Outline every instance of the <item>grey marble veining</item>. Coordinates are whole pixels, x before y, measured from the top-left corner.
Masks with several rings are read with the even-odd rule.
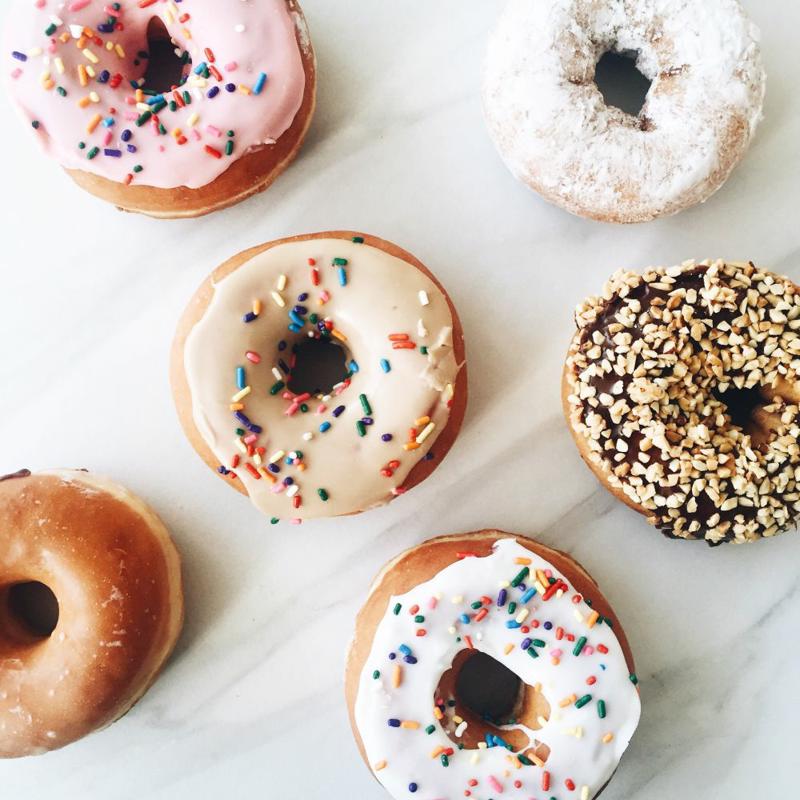
[[[171,800],[263,796],[288,800],[386,796],[362,764],[351,739],[342,694],[343,655],[354,616],[375,571],[396,552],[431,535],[490,526],[528,533],[577,556],[595,576],[624,622],[642,679],[643,723],[604,798],[635,800],[782,798],[796,796],[797,682],[800,536],[793,533],[743,549],[667,541],[601,489],[582,465],[560,416],[559,378],[576,302],[599,289],[613,269],[715,256],[750,259],[800,280],[799,185],[800,100],[795,79],[800,6],[787,0],[745,4],[761,27],[769,79],[766,118],[750,154],[725,187],[704,206],[645,226],[620,228],[576,219],[544,203],[506,173],[483,128],[478,91],[485,38],[502,3],[420,2],[365,3],[304,0],[320,64],[319,110],[302,157],[266,194],[207,219],[169,223],[122,214],[82,193],[54,165],[41,158],[2,100],[0,114],[5,157],[0,246],[0,470],[82,465],[122,480],[161,512],[183,552],[188,606],[186,629],[168,670],[132,712],[106,731],[46,757],[0,764],[3,797]],[[432,479],[390,506],[355,518],[276,528],[206,470],[179,431],[167,384],[168,351],[178,314],[205,274],[235,251],[278,236],[340,227],[366,230],[398,242],[424,260],[452,293],[466,331],[471,378],[470,408],[458,443]]]

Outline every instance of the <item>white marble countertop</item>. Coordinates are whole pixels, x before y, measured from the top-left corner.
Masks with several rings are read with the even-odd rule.
[[[578,457],[560,413],[559,376],[575,303],[599,288],[613,269],[707,257],[750,259],[800,280],[800,106],[796,66],[800,5],[789,0],[745,3],[761,27],[769,82],[765,122],[747,159],[713,200],[674,218],[636,227],[615,227],[574,218],[544,202],[513,179],[494,152],[481,119],[478,81],[485,40],[502,3],[304,1],[320,66],[319,111],[300,160],[265,194],[229,210],[197,221],[161,222],[121,213],[85,194],[38,152],[3,100],[0,109],[4,160],[0,260],[0,471],[79,465],[112,476],[147,498],[170,525],[184,558],[188,617],[176,655],[158,683],[130,714],[108,730],[48,756],[0,764],[2,797],[202,800],[220,797],[384,799],[352,742],[342,696],[343,655],[357,608],[374,573],[389,556],[431,535],[494,526],[529,534],[575,555],[596,576],[626,626],[642,680],[643,722],[605,798],[631,800],[776,798],[797,796],[796,750],[800,689],[797,681],[800,539],[797,533],[741,548],[668,541],[600,488]],[[168,351],[178,314],[204,275],[237,250],[280,236],[336,228],[362,229],[395,241],[423,259],[449,289],[465,324],[471,376],[470,405],[462,435],[432,479],[388,507],[350,519],[271,528],[252,506],[211,475],[185,441],[177,423],[167,382]]]

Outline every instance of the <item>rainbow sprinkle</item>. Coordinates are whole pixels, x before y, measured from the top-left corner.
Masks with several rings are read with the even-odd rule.
[[[264,315],[285,314],[287,336],[276,343],[272,358],[264,349],[255,350],[243,348],[243,362],[232,365],[231,393],[224,399],[231,411],[234,431],[232,457],[218,469],[227,479],[236,480],[245,475],[256,481],[268,481],[274,493],[286,499],[286,516],[299,523],[298,510],[308,503],[328,503],[331,497],[329,490],[316,485],[307,493],[303,492],[307,472],[313,465],[313,454],[307,457],[294,444],[284,445],[268,458],[265,447],[276,439],[276,431],[267,431],[248,415],[248,402],[255,397],[272,397],[276,403],[283,403],[283,415],[287,418],[314,415],[316,421],[299,435],[305,445],[318,436],[329,435],[349,407],[359,413],[349,418],[356,440],[367,437],[376,423],[376,411],[366,392],[357,393],[357,403],[344,402],[361,369],[355,358],[348,358],[346,376],[326,393],[296,392],[292,387],[300,343],[310,340],[336,342],[346,348],[349,337],[331,316],[313,309],[312,291],[317,287],[328,301],[336,291],[346,291],[349,284],[347,270],[352,268],[347,258],[336,257],[331,260],[331,272],[317,269],[318,258],[308,258],[310,285],[295,293],[286,274],[280,274],[269,294],[274,305],[265,310],[260,299],[254,298],[250,309],[241,315],[242,324],[256,326]],[[412,437],[401,446],[403,454],[419,447],[435,432],[436,424],[426,415],[415,420]],[[388,333],[387,337],[394,347],[414,352],[418,348],[407,333]],[[381,475],[393,480],[402,465],[402,456],[389,459],[379,470]],[[389,359],[380,359],[381,374],[386,375],[393,372]],[[448,384],[441,400],[449,406],[453,388]],[[394,440],[393,433],[380,433],[380,441],[390,445]],[[325,288],[329,273],[339,283],[339,288]],[[386,490],[394,497],[404,491],[402,487],[393,485]],[[425,635],[422,627],[416,635]]]
[[[129,184],[144,170],[144,165],[136,162],[136,138],[129,127],[117,135],[114,130],[130,123],[138,135],[150,135],[164,139],[159,152],[169,158],[171,141],[176,146],[197,146],[206,156],[216,159],[233,156],[235,151],[235,131],[229,129],[225,142],[218,147],[208,142],[221,134],[213,126],[198,127],[203,115],[203,104],[214,101],[222,92],[243,94],[255,100],[267,90],[269,75],[261,70],[252,87],[235,84],[229,77],[239,69],[236,61],[218,64],[212,47],[199,48],[193,36],[191,14],[183,11],[182,0],[129,0],[96,5],[100,10],[93,26],[63,22],[59,17],[48,15],[49,22],[41,28],[42,41],[9,51],[13,64],[12,79],[18,80],[28,68],[39,70],[41,90],[49,92],[55,89],[58,96],[68,102],[70,94],[60,81],[80,88],[83,94],[76,102],[86,113],[86,132],[96,140],[76,144],[87,151],[87,159],[113,159],[122,163],[124,183]],[[183,68],[180,77],[167,91],[156,91],[148,86],[142,71],[151,55],[141,50],[131,61],[118,37],[132,21],[126,10],[133,6],[141,10],[157,5],[153,11],[186,47],[176,54]],[[74,14],[90,7],[90,0],[72,0],[61,10]],[[110,88],[114,93],[111,99],[102,100],[96,89],[101,86]],[[33,130],[41,130],[40,122],[32,119]],[[193,105],[198,106],[189,113],[184,110]],[[37,3],[37,8],[44,9],[44,3]]]
[[[477,631],[493,615],[518,613],[517,608],[525,608],[524,624],[516,626],[502,652],[507,656],[521,649],[534,658],[559,649],[556,645],[563,641],[575,644],[575,655],[606,655],[609,650],[603,639],[611,635],[611,621],[591,611],[586,615],[594,618],[589,635],[584,634],[586,619],[577,620],[575,630],[568,630],[548,618],[546,594],[556,586],[553,596],[575,605],[591,603],[548,567],[531,572],[530,559],[517,559],[496,596],[474,596],[466,586],[463,594],[452,596],[450,608],[439,603],[440,596],[413,602],[405,610],[399,601],[390,610],[392,616],[405,621],[408,637],[445,632],[445,642],[451,637],[460,648],[474,648],[479,638]],[[504,793],[522,800],[536,795],[537,788],[551,796],[557,784],[587,800],[591,791],[589,784],[570,774],[559,774],[531,747],[518,754],[504,737],[502,727],[517,725],[517,720],[505,718],[493,719],[482,712],[483,740],[468,746],[460,742],[470,724],[464,718],[467,710],[473,719],[477,713],[464,704],[455,691],[443,696],[440,686],[434,695],[430,719],[406,720],[396,717],[386,717],[387,726],[398,731],[397,747],[408,753],[414,740],[404,737],[445,735],[454,745],[440,744],[429,751],[431,759],[438,759],[443,768],[459,763],[479,764],[483,751],[499,748],[508,750],[509,771],[469,778],[462,792],[452,792],[466,797],[494,795],[474,794],[481,786],[493,793]],[[422,646],[418,651],[401,642],[388,655],[391,680],[379,686],[390,698],[404,687],[404,670],[411,669],[426,656],[439,659],[439,653],[427,653]],[[597,718],[607,719],[608,711],[605,700],[580,690],[580,681],[576,681],[575,691],[557,703],[561,709],[572,707],[588,715],[593,705]],[[387,672],[384,663],[365,667],[374,682]],[[585,735],[582,725],[561,729],[561,734],[581,739]],[[540,727],[560,718],[559,712],[549,710],[537,719]],[[599,738],[600,744],[609,745],[615,738],[614,730],[607,730]],[[381,770],[392,768],[392,753],[388,751],[379,763]],[[597,673],[584,674],[580,679],[589,686],[598,684]],[[476,553],[458,553],[458,558],[474,558]],[[382,701],[377,706],[383,713],[387,705]],[[598,665],[601,673],[608,667],[601,661]],[[557,739],[548,741],[550,748],[557,746]],[[537,684],[528,690],[541,691],[541,685]],[[424,788],[418,780],[409,785]],[[427,603],[427,611],[422,613],[422,602]]]

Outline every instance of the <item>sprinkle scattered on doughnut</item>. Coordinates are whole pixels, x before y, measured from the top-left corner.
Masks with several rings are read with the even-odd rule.
[[[608,473],[608,483],[646,511],[650,521],[670,537],[707,540],[710,544],[751,541],[779,533],[794,523],[800,506],[800,392],[797,385],[800,362],[800,293],[791,281],[748,264],[715,261],[648,270],[642,275],[626,271],[617,272],[606,285],[601,296],[588,299],[576,311],[577,332],[567,363],[571,423],[590,448],[590,459]],[[756,391],[758,401],[748,424],[736,425],[722,397],[729,391]]]
[[[386,662],[365,667],[378,692],[402,692],[407,670],[419,669],[425,662],[425,645],[411,646],[408,641],[439,633],[442,625],[447,636],[471,649],[481,642],[485,628],[498,616],[508,631],[509,641],[504,650],[506,656],[519,648],[533,658],[546,657],[558,670],[569,669],[581,676],[570,695],[555,699],[561,710],[569,707],[605,720],[609,708],[600,688],[608,665],[598,658],[610,652],[603,640],[612,635],[611,622],[594,611],[584,614],[578,606],[591,605],[590,601],[572,589],[565,579],[548,568],[530,568],[531,559],[515,559],[494,596],[475,596],[467,586],[461,594],[421,596],[406,607],[398,601],[386,614],[406,621],[408,640],[399,642],[386,656]],[[406,754],[415,746],[405,737],[440,738],[443,731],[453,745],[439,744],[430,750],[430,758],[438,761],[443,769],[465,761],[476,768],[462,789],[463,797],[485,797],[488,792],[528,798],[535,790],[555,791],[558,784],[586,799],[602,787],[591,785],[579,775],[559,775],[546,759],[538,757],[533,741],[519,752],[501,736],[488,731],[474,750],[455,740],[461,739],[470,724],[459,713],[459,702],[455,696],[443,696],[438,692],[433,698],[429,719],[406,719],[386,715],[386,726],[397,732],[386,742]],[[507,749],[505,770],[486,775],[479,771],[484,752],[497,748]],[[547,610],[560,603],[574,605],[572,629],[553,622]],[[374,772],[392,769],[394,759],[391,751],[372,764]],[[442,787],[425,787],[420,776],[410,774],[417,779],[409,784],[409,791],[440,791]],[[564,736],[584,739],[582,726],[559,729]],[[516,719],[485,719],[495,728],[516,724]],[[598,739],[601,746],[614,741],[614,730],[606,730]],[[459,553],[459,559],[475,558],[475,553]],[[552,732],[548,740],[551,747],[558,745]],[[560,716],[555,708],[551,712],[557,725]],[[635,674],[627,677],[635,685],[639,682]],[[445,608],[444,616],[435,612]],[[550,717],[541,719],[543,727]]]
[[[235,131],[202,124],[203,104],[214,100],[222,91],[257,98],[269,89],[269,75],[259,71],[251,85],[236,79],[237,63],[218,64],[212,47],[196,54],[205,59],[190,67],[192,59],[188,49],[178,55],[185,67],[185,75],[166,92],[156,92],[146,86],[144,77],[133,79],[115,68],[115,62],[121,64],[128,56],[114,35],[125,29],[125,8],[134,5],[141,9],[153,6],[167,25],[180,24],[186,40],[192,41],[191,14],[181,10],[175,0],[139,0],[135,3],[116,2],[105,5],[93,28],[80,25],[67,25],[58,16],[51,16],[40,43],[26,47],[22,43],[9,53],[14,65],[10,78],[18,80],[26,68],[41,71],[39,84],[43,92],[55,91],[66,103],[75,103],[86,112],[86,139],[74,142],[90,161],[100,157],[126,160],[130,165],[125,181],[129,185],[146,167],[137,162],[136,137],[146,135],[165,138],[164,153],[171,137],[177,146],[197,146],[208,158],[221,159],[232,157],[236,150]],[[73,67],[84,94],[75,99],[59,81],[59,77]],[[119,104],[104,108],[98,95],[91,87],[97,84],[107,85],[116,91]],[[69,12],[79,11],[90,4],[85,0],[73,0],[66,5]],[[139,65],[150,57],[142,50],[133,63]],[[34,129],[47,133],[38,121],[33,121]],[[36,8],[44,8],[44,2],[37,0]]]
[[[247,362],[258,366],[266,356],[248,349],[243,355],[243,361],[233,367],[232,395],[225,400],[233,416],[233,449],[229,463],[218,465],[217,472],[237,480],[237,470],[246,470],[253,479],[269,481],[275,494],[282,493],[288,500],[287,516],[294,525],[303,521],[293,513],[303,505],[302,473],[307,469],[306,447],[311,447],[316,435],[325,436],[345,410],[346,393],[359,367],[355,360],[349,359],[346,377],[325,394],[297,393],[288,388],[296,363],[296,348],[283,338],[277,344],[274,362],[269,374],[271,382],[264,386],[257,386],[248,379]],[[348,280],[341,280],[341,271],[349,264],[345,258],[334,258],[329,268],[332,280],[339,286],[336,290],[321,289],[329,272],[309,258],[311,287],[304,289],[291,301],[284,293],[290,289],[288,277],[282,273],[269,293],[275,304],[268,310],[260,298],[254,298],[251,307],[241,315],[242,324],[256,324],[264,313],[283,313],[287,317],[287,332],[317,340],[337,340],[345,345],[348,336],[338,328],[334,319],[310,308],[312,301],[321,309],[330,299],[334,290],[347,291]],[[303,445],[286,447],[268,454],[264,442],[270,433],[246,414],[247,398],[260,391],[286,403],[284,414],[288,416],[311,414],[315,419],[303,436]],[[414,420],[400,453],[416,450],[434,431],[435,425],[427,416]],[[364,414],[355,422],[354,436],[367,437],[377,418],[368,395],[361,393],[353,400]],[[388,343],[409,345],[401,349],[414,350],[425,357],[427,349],[409,341],[408,334],[388,334]],[[377,470],[386,478],[392,478],[401,464],[399,453]],[[448,407],[452,406],[454,391],[452,384],[447,384],[441,396]],[[330,499],[330,489],[309,487],[324,503]],[[394,433],[384,432],[378,435],[389,446],[394,440]],[[384,357],[380,362],[384,375],[391,371],[390,362]],[[391,493],[398,495],[404,492],[403,487],[394,487]],[[363,243],[363,237],[352,237],[355,244]],[[271,523],[276,524],[281,518],[271,517]],[[433,454],[428,452],[424,460],[433,459]]]

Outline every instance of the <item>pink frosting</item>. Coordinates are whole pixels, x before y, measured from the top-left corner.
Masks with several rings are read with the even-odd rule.
[[[286,0],[119,0],[119,11],[111,0],[17,0],[6,22],[3,52],[11,95],[47,152],[65,167],[94,173],[107,179],[164,188],[201,188],[216,179],[238,158],[257,147],[275,142],[290,126],[301,105],[306,83],[299,41],[308,42],[300,17],[292,12]],[[138,54],[147,50],[147,26],[154,17],[161,17],[178,48],[188,51],[193,60],[178,100],[170,90],[163,99],[180,103],[174,112],[168,104],[150,119],[141,119],[148,106],[137,102],[131,81],[141,81],[148,62]],[[205,62],[211,73],[207,78],[193,71]],[[103,30],[112,13],[118,15],[113,30]],[[81,30],[89,28],[93,35],[80,42]],[[80,65],[89,70],[82,86]],[[185,91],[192,102],[181,105]]]

